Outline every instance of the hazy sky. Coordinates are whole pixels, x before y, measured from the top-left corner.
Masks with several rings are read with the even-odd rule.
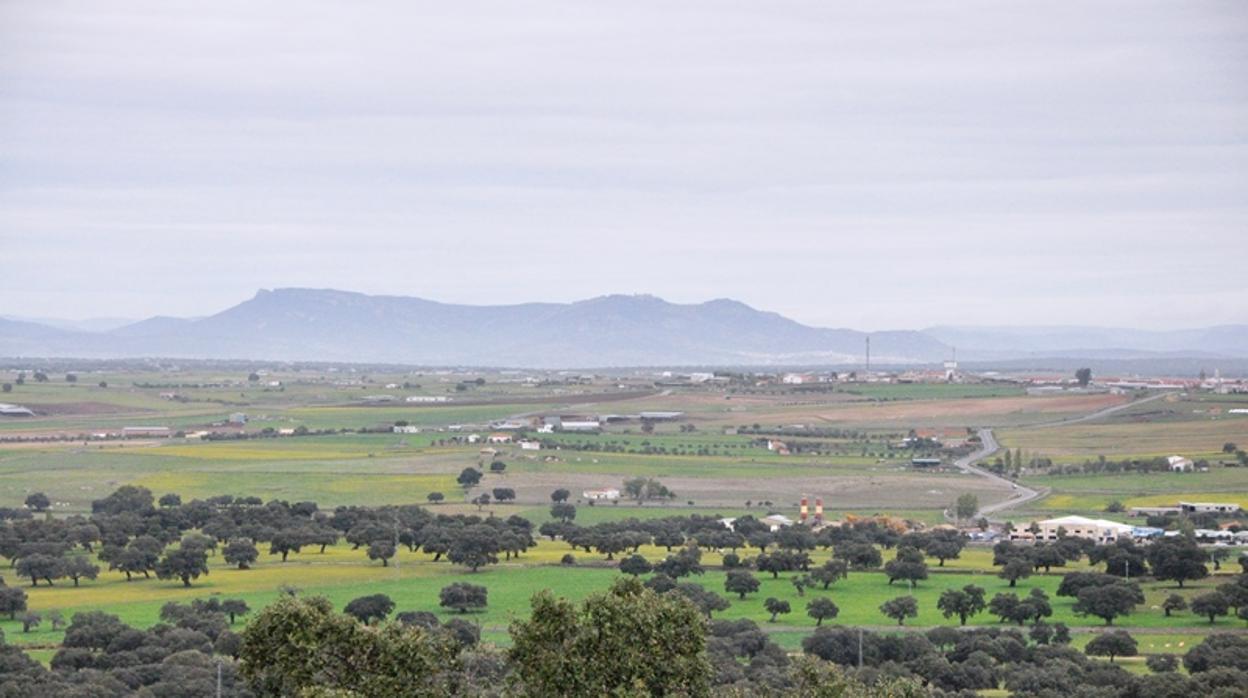
[[[730,296],[813,324],[871,329],[949,324],[1106,324],[1161,328],[1248,321],[1248,2],[1116,2],[523,2],[111,1],[3,0],[0,4],[0,314],[71,317],[211,314],[264,288],[311,285],[478,304],[577,299],[615,292],[647,292],[685,303]]]

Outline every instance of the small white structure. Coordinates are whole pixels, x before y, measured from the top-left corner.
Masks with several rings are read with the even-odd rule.
[[[1195,472],[1195,467],[1194,462],[1190,459],[1179,455],[1172,455],[1167,458],[1169,468],[1171,472]]]
[[[767,446],[768,450],[776,453],[779,455],[789,455],[790,451],[786,443],[782,441],[772,439],[768,439]]]
[[[229,424],[244,425],[248,422],[248,418],[246,414],[241,412],[237,412],[229,415],[228,420]]]
[[[468,443],[473,444],[478,443],[481,439],[480,435],[474,433],[467,435],[466,439]]]
[[[638,414],[639,419],[651,421],[669,421],[679,419],[684,417],[685,413],[680,411],[643,411]]]
[[[812,377],[798,373],[785,373],[781,379],[783,384],[798,385],[811,382],[813,381]]]
[[[589,501],[611,501],[620,499],[620,490],[612,488],[610,489],[588,490],[582,491],[582,497]]]
[[[513,431],[527,429],[530,425],[529,423],[521,421],[511,420],[507,420],[492,424],[492,427],[498,430],[502,430]]]
[[[714,373],[706,372],[694,372],[689,374],[689,381],[692,383],[703,383],[711,380],[715,377]]]
[[[554,433],[554,426],[551,424],[544,424],[537,429],[537,433],[545,434],[549,434]]]
[[[35,416],[33,411],[26,407],[18,405],[5,403],[0,403],[0,416],[13,417],[31,417]]]
[[[778,514],[774,514],[760,519],[760,523],[767,525],[772,532],[778,531],[781,528],[792,526],[795,522],[788,517]]]
[[[419,434],[421,430],[418,426],[412,425],[405,425],[401,426],[393,426],[393,433],[400,434]]]
[[[1184,514],[1203,513],[1226,514],[1233,514],[1239,512],[1241,509],[1240,505],[1232,503],[1198,502],[1184,502],[1180,501],[1179,506]]]
[[[522,450],[541,450],[541,443],[537,441],[531,440],[520,440],[520,446]]]
[[[596,420],[562,420],[561,425],[561,430],[569,432],[581,432],[596,431],[601,428],[600,422]]]
[[[499,444],[510,443],[512,440],[512,436],[505,433],[492,433],[487,438],[487,442],[493,444]]]
[[[418,396],[409,396],[405,398],[405,402],[410,403],[442,403],[450,400],[447,396]]]

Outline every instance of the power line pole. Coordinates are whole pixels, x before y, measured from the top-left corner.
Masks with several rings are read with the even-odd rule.
[[[858,629],[858,668],[862,670],[863,664],[863,630],[860,626]]]

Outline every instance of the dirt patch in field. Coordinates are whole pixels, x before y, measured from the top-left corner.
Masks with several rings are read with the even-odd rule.
[[[1125,403],[1129,398],[1113,395],[1094,395],[1089,396],[1035,397],[1016,397],[927,401],[902,401],[872,404],[854,404],[822,410],[814,416],[829,423],[844,422],[906,422],[914,424],[925,424],[936,422],[943,424],[969,424],[980,418],[997,415],[1022,414],[1042,414],[1091,412]]]
[[[38,416],[61,416],[100,415],[151,412],[152,410],[93,401],[39,404],[27,404]]]

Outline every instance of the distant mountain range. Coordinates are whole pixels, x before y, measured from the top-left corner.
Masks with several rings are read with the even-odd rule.
[[[945,327],[865,333],[853,330],[812,327],[726,299],[688,305],[671,303],[652,296],[611,295],[572,303],[531,303],[501,306],[476,306],[447,304],[412,297],[376,296],[341,291],[292,288],[260,291],[253,298],[214,315],[193,319],[157,317],[116,326],[89,327],[69,322],[0,318],[0,356],[102,358],[147,357],[284,360],[560,368],[625,366],[802,365],[861,364],[868,336],[874,364],[930,364],[950,358],[955,345],[960,359],[1014,359],[1032,356],[1069,356],[1072,351],[1093,358],[1157,357],[1170,355],[1248,357],[1248,324],[1167,333],[1093,328],[1036,328],[1022,329]]]

